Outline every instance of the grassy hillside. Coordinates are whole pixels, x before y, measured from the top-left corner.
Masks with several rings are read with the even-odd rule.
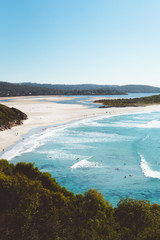
[[[75,195],[59,185],[53,177],[48,173],[42,173],[30,163],[19,163],[15,165],[9,163],[5,160],[0,160],[0,240],[59,240],[160,240],[160,205],[156,204],[151,204],[147,201],[129,199],[121,200],[114,209],[111,204],[103,198],[102,194],[93,189],[89,190],[83,195],[81,194]]]
[[[0,104],[0,131],[4,130],[5,129],[11,128],[13,126],[17,125],[22,124],[22,120],[23,120],[27,119],[27,115],[19,110],[15,108],[10,108],[4,105]]]
[[[145,97],[138,98],[122,99],[109,99],[111,100],[104,99],[95,101],[95,103],[102,103],[103,106],[100,107],[132,107],[145,106],[155,104],[160,104],[160,95],[153,95],[155,96]]]

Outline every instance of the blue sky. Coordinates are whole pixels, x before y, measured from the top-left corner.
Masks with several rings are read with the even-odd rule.
[[[53,0],[0,0],[0,81],[17,82],[34,82],[60,84],[78,84],[82,83],[105,84],[116,84],[120,85],[129,84],[146,84],[160,87],[160,1],[158,0]]]

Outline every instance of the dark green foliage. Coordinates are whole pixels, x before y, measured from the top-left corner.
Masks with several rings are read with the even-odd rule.
[[[54,89],[65,90],[96,90],[100,89],[106,90],[104,89],[116,90],[121,92],[132,93],[160,93],[160,88],[156,87],[149,86],[145,85],[126,85],[122,86],[114,85],[105,85],[87,84],[83,84],[71,85],[65,84],[67,85],[61,84],[47,84],[31,83],[25,82],[27,83],[22,83],[22,85],[34,86],[38,87],[42,87]]]
[[[37,167],[34,168],[34,164],[32,163],[24,164],[26,163],[21,162],[19,163],[17,163],[15,167],[15,172],[20,174],[24,174],[26,176],[30,179],[37,180],[40,174],[40,173]]]
[[[158,93],[160,92],[160,88],[152,87],[153,86],[139,85],[127,85],[123,86],[113,85],[106,85],[86,84],[68,85],[58,84],[45,84],[31,83],[25,82],[27,83],[16,84],[4,82],[0,82],[0,97],[17,96],[27,96],[48,95],[118,95],[130,93]]]
[[[0,82],[0,97],[4,97],[19,96],[29,96],[46,95],[56,95],[63,94],[61,90],[47,89],[49,88],[42,87],[26,86],[28,85],[23,86],[23,85],[16,84],[5,82]]]
[[[133,239],[137,239],[138,233],[142,232],[144,229],[149,227],[152,226],[153,217],[152,214],[151,209],[151,205],[148,201],[134,200],[130,199],[126,198],[128,199],[122,200],[120,201],[116,210],[116,215],[120,223],[122,230],[123,228],[125,233],[126,229],[129,233],[130,231],[130,235],[133,235]]]
[[[14,167],[14,165],[13,164],[9,164],[9,162],[7,160],[3,159],[1,159],[0,162],[0,170],[3,169],[3,172],[7,175],[12,175]]]
[[[123,86],[118,86],[118,90],[124,91],[128,93],[160,93],[160,88],[151,86],[143,85],[125,85]]]
[[[101,103],[104,105],[101,107],[132,107],[145,106],[155,104],[160,104],[160,95],[153,95],[155,96],[145,97],[138,98],[122,99],[114,99],[108,100],[104,99],[95,101],[95,103]]]
[[[81,194],[75,195],[59,185],[56,181],[50,174],[41,172],[32,163],[19,163],[16,165],[10,164],[5,160],[0,160],[0,240],[76,240],[160,240],[160,205],[156,204],[151,205],[148,201],[135,200],[131,199],[120,200],[116,208],[113,208],[111,204],[104,199],[101,193],[93,189],[89,190],[83,195]]]
[[[16,84],[4,82],[0,82],[0,97],[15,96],[27,96],[48,95],[118,95],[130,93],[158,93],[160,92],[160,88],[152,87],[153,86],[139,85],[127,85],[123,86],[113,85],[106,85],[86,84],[68,85],[58,84],[45,84],[31,83],[25,82],[27,83]]]
[[[74,84],[76,85],[68,84],[48,84],[42,83],[44,84],[36,83],[29,82],[25,82],[21,84],[24,85],[40,87],[44,87],[53,89],[66,90],[87,90],[104,89],[113,89],[117,87],[117,85],[105,85],[89,84]]]
[[[0,130],[4,130],[5,129],[10,128],[15,125],[21,124],[23,119],[24,120],[27,119],[27,115],[19,110],[15,108],[10,108],[4,105],[0,104]]]
[[[47,95],[115,95],[126,94],[126,93],[120,90],[114,89],[116,88],[106,87],[108,88],[102,86],[99,88],[93,88],[91,84],[91,88],[85,88],[85,84],[83,89],[76,86],[74,88],[70,87],[65,87],[61,86],[60,88],[56,87],[56,85],[46,84],[29,84],[25,83],[25,85],[23,84],[16,84],[4,82],[0,82],[0,97],[17,96],[28,96]]]

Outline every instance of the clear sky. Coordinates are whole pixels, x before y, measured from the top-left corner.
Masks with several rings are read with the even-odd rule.
[[[119,85],[130,84],[146,84],[160,87],[160,0],[0,0],[0,81],[15,82],[32,82],[60,84],[78,84],[82,83],[105,84],[115,84]]]

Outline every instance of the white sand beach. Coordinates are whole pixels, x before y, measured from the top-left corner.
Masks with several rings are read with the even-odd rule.
[[[78,104],[64,104],[53,102],[55,101],[66,100],[72,99],[72,97],[56,96],[42,96],[41,98],[37,97],[19,97],[11,98],[11,101],[1,102],[3,104],[9,107],[14,107],[22,111],[27,114],[28,118],[27,120],[23,121],[23,124],[4,131],[0,131],[0,152],[2,151],[22,138],[23,135],[27,133],[31,130],[38,127],[42,127],[46,128],[50,126],[56,127],[57,124],[64,124],[70,121],[93,117],[100,115],[115,115],[132,112],[152,111],[160,110],[160,105],[155,105],[144,107],[136,107],[114,108],[92,108],[88,109],[88,108],[82,105]],[[0,98],[4,100],[10,98]]]

